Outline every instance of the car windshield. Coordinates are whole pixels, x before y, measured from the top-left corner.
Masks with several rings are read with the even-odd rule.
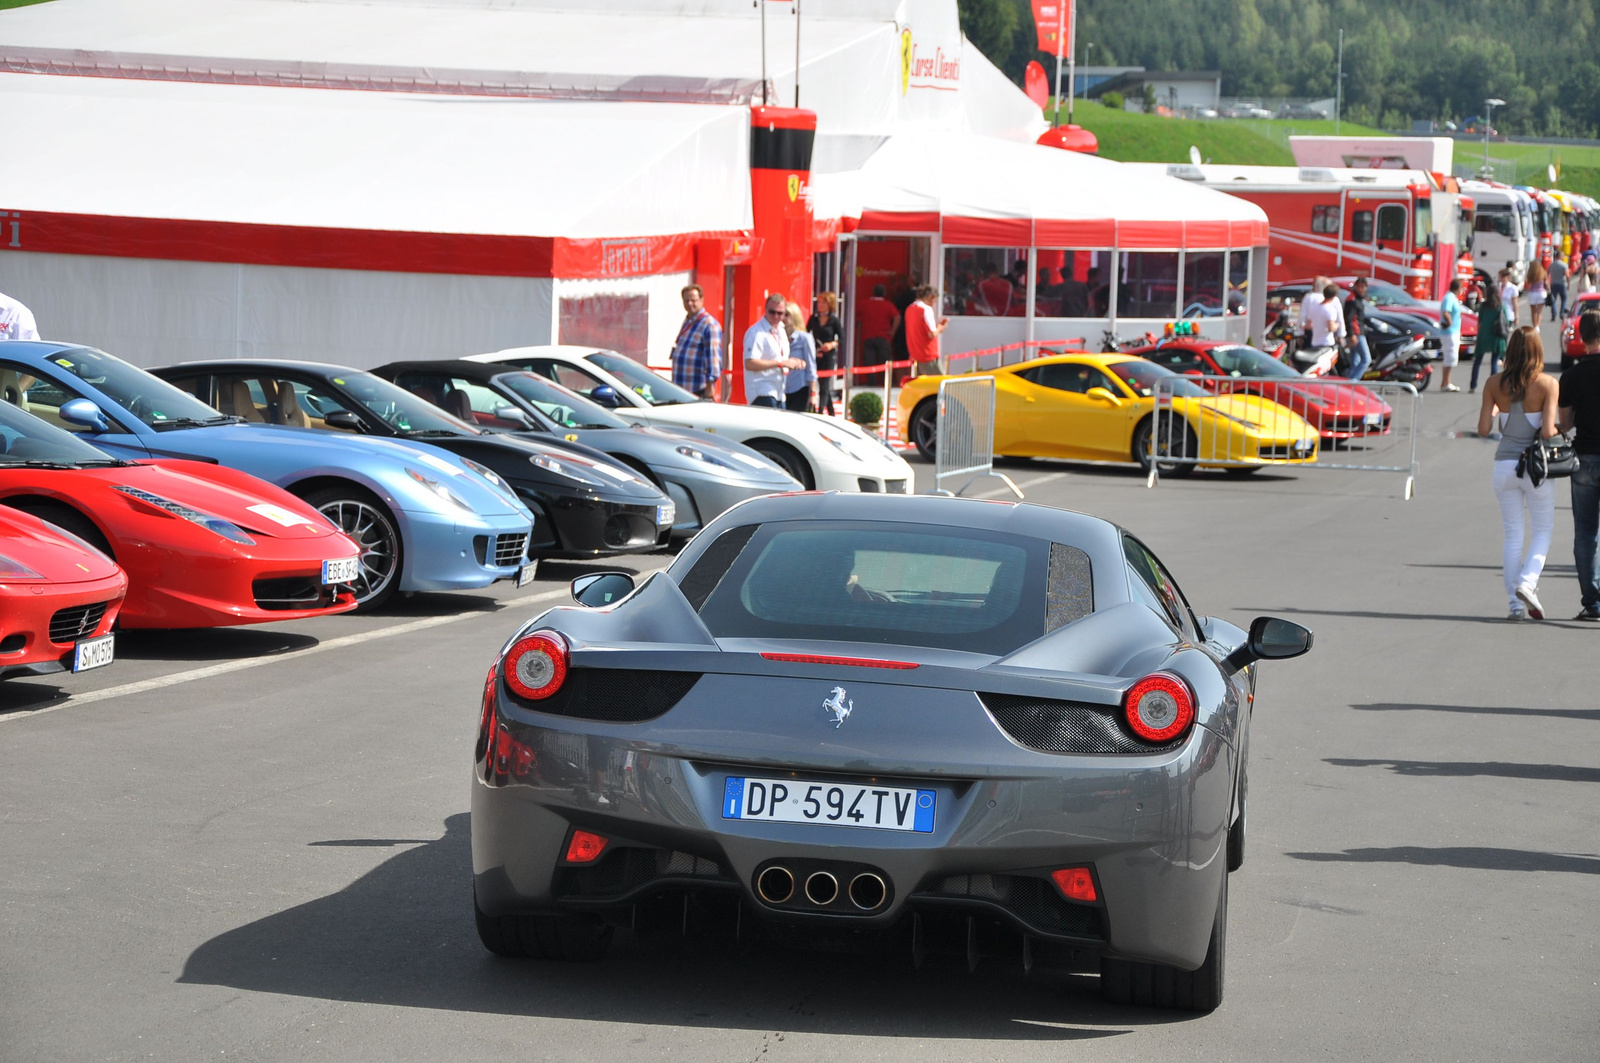
[[[493,384],[513,393],[562,427],[573,428],[627,428],[629,423],[588,399],[548,379],[523,371],[495,376]]]
[[[1019,536],[931,526],[864,522],[784,522],[760,526],[701,608],[701,617],[714,637],[865,642],[952,649],[1004,656],[1046,632],[1046,587],[1051,571],[1049,543]],[[1074,550],[1083,561],[1071,567],[1075,598],[1091,602],[1088,557]]]
[[[416,435],[432,433],[451,435],[481,435],[481,430],[452,416],[425,399],[373,374],[362,372],[349,372],[328,378],[346,394],[402,435]]]
[[[1391,306],[1421,308],[1430,308],[1430,305],[1414,297],[1398,286],[1382,281],[1368,280],[1367,300],[1378,306]]]
[[[653,406],[660,406],[699,402],[699,398],[689,391],[674,384],[629,358],[619,355],[596,352],[587,356],[587,360],[619,379],[643,400]]]
[[[1256,377],[1300,377],[1299,373],[1283,363],[1252,347],[1241,345],[1214,346],[1209,352],[1223,374],[1231,376]]]
[[[77,348],[58,352],[49,358],[50,364],[90,384],[148,426],[157,429],[194,427],[199,425],[228,423],[235,420],[171,384],[106,353],[90,348]]]
[[[78,438],[71,433],[51,425],[7,402],[0,402],[0,466],[23,464],[44,464],[74,466],[121,464],[118,460]]]
[[[1164,367],[1141,359],[1111,363],[1107,368],[1117,376],[1140,397],[1152,397],[1159,381],[1170,380],[1170,394],[1176,397],[1204,397],[1207,393],[1194,383]]]

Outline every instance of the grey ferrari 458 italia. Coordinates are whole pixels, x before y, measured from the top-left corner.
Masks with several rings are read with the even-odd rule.
[[[577,605],[554,608],[526,624],[506,644],[487,675],[476,752],[471,824],[477,927],[483,944],[498,955],[595,960],[614,931],[668,912],[675,926],[723,925],[783,939],[907,937],[916,956],[946,950],[1079,965],[1098,960],[1104,996],[1119,1002],[1210,1011],[1222,999],[1229,874],[1243,862],[1249,724],[1258,659],[1295,657],[1311,647],[1310,631],[1266,616],[1245,630],[1194,613],[1163,565],[1133,535],[1099,518],[1035,506],[922,496],[811,493],[754,498],[713,520],[668,568],[636,586],[626,573],[589,574],[573,583]]]

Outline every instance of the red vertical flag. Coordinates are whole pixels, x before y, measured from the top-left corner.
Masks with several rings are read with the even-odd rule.
[[[1052,55],[1063,56],[1070,52],[1070,38],[1072,27],[1072,0],[1030,0],[1036,28],[1038,49]]]

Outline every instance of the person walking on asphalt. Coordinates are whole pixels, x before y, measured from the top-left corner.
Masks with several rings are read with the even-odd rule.
[[[1548,272],[1549,294],[1548,304],[1553,317],[1558,322],[1566,317],[1568,305],[1567,300],[1569,267],[1565,259],[1558,257],[1552,263]]]
[[[1364,333],[1366,316],[1366,295],[1368,287],[1366,278],[1356,278],[1351,285],[1351,292],[1344,304],[1344,319],[1350,362],[1347,377],[1353,380],[1361,380],[1371,363],[1370,349]]]
[[[716,401],[722,373],[722,336],[720,326],[712,315],[704,309],[703,291],[699,285],[691,284],[682,289],[681,296],[686,315],[673,349],[670,361],[674,383],[704,399]]]
[[[814,338],[806,331],[801,307],[795,303],[787,303],[785,320],[790,338],[790,360],[801,362],[800,368],[792,367],[785,380],[785,408],[792,411],[809,412],[812,406],[814,386],[817,382],[817,356]]]
[[[1538,328],[1541,322],[1547,295],[1546,272],[1540,261],[1536,260],[1529,264],[1525,280],[1524,297],[1529,309],[1530,323],[1534,328]]]
[[[1469,391],[1476,393],[1480,369],[1485,356],[1489,355],[1491,375],[1499,372],[1500,361],[1505,351],[1507,329],[1498,287],[1492,285],[1487,287],[1478,309],[1479,329],[1475,339]]]
[[[745,398],[749,405],[784,408],[786,370],[804,368],[805,363],[789,356],[789,340],[782,327],[788,303],[782,294],[772,293],[767,297],[763,317],[751,325],[743,337]]]
[[[1519,292],[1517,286],[1512,282],[1510,269],[1501,269],[1499,276],[1499,292],[1503,312],[1507,315],[1510,326],[1514,328],[1518,320],[1518,300]]]
[[[1446,333],[1441,355],[1443,390],[1459,390],[1458,385],[1451,384],[1451,376],[1459,361],[1462,305],[1459,297],[1465,282],[1459,277],[1452,280],[1445,296],[1440,302],[1441,326]]]
[[[1544,611],[1537,595],[1537,584],[1551,544],[1555,519],[1555,489],[1549,478],[1535,486],[1519,467],[1525,450],[1539,438],[1552,438],[1557,432],[1557,381],[1543,372],[1544,351],[1538,330],[1530,326],[1517,329],[1508,342],[1504,371],[1491,376],[1486,383],[1477,427],[1480,437],[1489,438],[1497,426],[1501,436],[1494,455],[1492,481],[1503,522],[1503,582],[1509,600],[1509,620],[1544,619]],[[1524,556],[1524,510],[1532,533]]]
[[[1581,607],[1577,620],[1600,621],[1600,583],[1597,579],[1597,543],[1600,539],[1600,311],[1588,310],[1578,320],[1578,333],[1586,351],[1561,378],[1559,398],[1559,427],[1563,432],[1575,429],[1574,447],[1579,464],[1571,478],[1571,496],[1574,531],[1574,558],[1579,583]]]

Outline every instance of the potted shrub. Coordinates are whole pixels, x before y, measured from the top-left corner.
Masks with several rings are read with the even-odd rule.
[[[862,390],[855,393],[851,398],[849,405],[849,414],[852,421],[870,430],[875,430],[880,423],[883,415],[883,403],[881,397],[875,392]]]

